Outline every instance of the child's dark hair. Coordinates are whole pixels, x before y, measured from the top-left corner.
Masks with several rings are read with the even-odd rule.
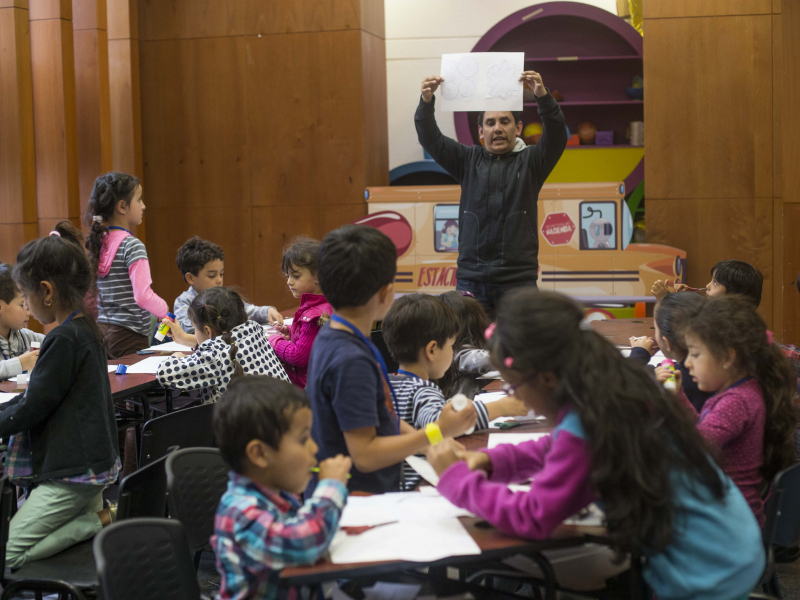
[[[363,306],[384,286],[393,283],[396,271],[397,250],[394,244],[386,235],[374,228],[362,225],[347,225],[329,233],[323,240],[319,249],[317,274],[323,293],[330,304],[336,309]]]
[[[189,307],[188,311],[189,317],[197,330],[208,326],[215,337],[220,336],[231,347],[229,356],[234,368],[232,378],[244,376],[243,368],[236,357],[238,349],[229,331],[246,322],[248,318],[243,299],[235,290],[227,287],[217,287],[208,289],[194,298]]]
[[[213,429],[216,443],[223,457],[232,470],[242,474],[246,466],[246,446],[251,440],[258,439],[277,451],[282,437],[289,431],[294,413],[303,408],[310,408],[310,403],[304,391],[289,383],[270,377],[247,375],[232,381],[221,398],[216,404],[213,411]]]
[[[524,382],[539,373],[553,372],[559,381],[552,397],[557,407],[571,406],[581,421],[591,452],[592,482],[603,501],[610,537],[623,549],[639,548],[644,544],[656,552],[664,550],[671,540],[674,527],[679,527],[680,516],[675,513],[673,472],[682,472],[710,490],[716,499],[723,498],[725,486],[689,413],[673,398],[668,396],[641,366],[625,359],[609,341],[583,324],[584,310],[572,300],[560,294],[523,288],[508,292],[500,301],[496,326],[489,343],[493,364],[503,368],[509,362]]]
[[[0,263],[0,299],[7,304],[11,303],[15,298],[19,291],[12,277],[12,266],[6,263]]]
[[[706,301],[705,297],[692,292],[678,292],[665,295],[656,305],[654,312],[654,320],[659,329],[661,336],[669,341],[676,356],[685,358],[687,354],[686,344],[681,330],[682,326],[688,319],[699,311]]]
[[[445,221],[442,231],[446,231],[449,227],[453,226],[458,227],[458,221],[453,219],[452,219]]]
[[[726,287],[726,294],[739,294],[746,297],[751,303],[758,307],[760,303],[762,294],[763,277],[760,271],[748,263],[740,260],[723,260],[712,267],[711,276],[717,283]]]
[[[318,266],[318,256],[320,245],[319,241],[303,236],[294,239],[284,250],[281,263],[281,270],[284,274],[288,274],[291,268],[307,268],[312,275],[316,275]]]
[[[458,291],[450,291],[439,295],[440,300],[452,309],[456,316],[460,329],[454,347],[456,352],[465,348],[485,349],[487,345],[484,334],[491,322],[485,310],[479,301],[472,297],[466,296]],[[447,398],[457,393],[456,387],[459,380],[459,371],[454,363],[437,383]]]
[[[684,334],[697,337],[716,358],[723,359],[730,348],[735,352],[737,364],[747,373],[755,377],[760,385],[766,407],[762,475],[766,486],[770,485],[773,477],[795,460],[795,440],[798,418],[793,398],[796,392],[797,379],[790,362],[783,354],[780,348],[771,341],[766,324],[750,301],[737,295],[727,295],[710,299],[685,325]]]
[[[215,260],[220,260],[224,261],[225,255],[220,246],[208,240],[203,240],[198,236],[194,236],[188,240],[179,248],[176,259],[176,264],[185,280],[186,273],[190,273],[197,276],[206,264]]]
[[[63,312],[81,311],[88,322],[93,328],[98,339],[102,341],[102,336],[93,318],[85,308],[84,299],[93,285],[94,277],[85,251],[79,244],[65,236],[50,235],[27,243],[19,252],[13,270],[13,279],[18,287],[25,290],[31,296],[39,296],[42,292],[40,282],[47,281],[52,285],[54,290],[53,304]]]
[[[85,223],[92,228],[86,238],[85,245],[91,261],[92,270],[96,271],[99,262],[102,246],[103,236],[108,230],[105,224],[111,219],[119,201],[124,201],[128,207],[133,199],[135,190],[139,185],[139,181],[136,177],[122,173],[111,172],[96,178],[84,216]],[[95,217],[103,218],[99,223]]]
[[[416,363],[419,359],[419,354],[432,340],[442,349],[448,339],[456,337],[459,331],[459,324],[455,314],[448,306],[437,297],[423,294],[410,294],[397,299],[393,304],[383,320],[383,338],[393,358],[399,363]]]

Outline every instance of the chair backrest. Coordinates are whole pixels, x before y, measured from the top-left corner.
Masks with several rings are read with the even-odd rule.
[[[13,503],[16,503],[16,493],[15,486],[9,483],[7,477],[2,477],[0,480],[0,576],[5,573],[5,566],[6,548],[8,540],[10,521],[12,517],[13,509]]]
[[[766,519],[763,531],[763,539],[768,550],[774,545],[786,547],[792,547],[800,545],[800,461],[777,474],[773,480],[769,498],[766,505],[765,512]]]
[[[228,478],[228,468],[217,448],[188,448],[171,453],[167,458],[166,465],[168,501],[171,516],[181,521],[186,529],[191,549],[196,552],[208,544],[214,528],[214,517],[221,497],[227,488]]]
[[[166,455],[168,447],[177,446],[183,448],[206,447],[215,447],[212,427],[213,403],[195,407],[176,411],[151,420],[144,424],[141,437],[141,448],[138,467],[141,468]]]
[[[376,329],[371,332],[371,340],[380,352],[386,364],[389,373],[394,373],[398,370],[399,365],[392,356],[383,338],[383,333],[382,329]]]
[[[94,554],[103,597],[108,600],[200,600],[201,594],[185,530],[181,523],[171,519],[159,518],[142,518],[122,521],[105,528],[95,537],[93,544]]]
[[[167,498],[167,490],[165,464],[167,456],[164,456],[141,468],[124,478],[120,484],[117,517],[118,521],[130,518],[153,517],[162,518],[166,516]],[[168,448],[168,453],[178,449],[177,445]]]

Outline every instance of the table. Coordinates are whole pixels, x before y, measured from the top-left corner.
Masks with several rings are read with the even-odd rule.
[[[591,322],[592,328],[598,333],[602,335],[618,346],[630,346],[629,338],[634,336],[639,337],[644,336],[655,337],[655,330],[652,317],[645,318],[597,320]]]

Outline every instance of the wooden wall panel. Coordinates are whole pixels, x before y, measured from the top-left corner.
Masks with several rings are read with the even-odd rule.
[[[364,186],[389,186],[388,127],[386,61],[385,40],[366,32],[361,32],[361,41],[363,96],[363,122],[366,159],[365,171],[366,175]]]
[[[720,16],[766,14],[773,12],[774,0],[646,0],[643,4],[643,17],[647,19],[668,18],[676,17],[680,18],[708,16]]]
[[[70,3],[63,0],[30,0],[30,13],[31,51],[37,203],[39,219],[76,218],[80,212],[76,115],[75,67]],[[50,233],[39,227],[40,236]]]
[[[782,335],[781,342],[800,345],[800,290],[797,285],[791,285],[800,272],[800,237],[798,233],[798,224],[800,224],[800,203],[784,203],[781,232],[783,241],[783,263],[782,268],[778,275],[782,280],[783,308]]]
[[[0,7],[0,141],[0,223],[8,224],[13,233],[6,227],[0,239],[0,261],[13,261],[19,246],[16,241],[26,241],[24,225],[35,226],[37,215],[36,184],[34,141],[29,15],[27,9],[14,6]]]
[[[647,155],[645,179],[647,198],[767,197],[772,195],[772,16],[659,19],[647,21],[647,34],[644,39],[644,77],[649,82],[645,90],[645,121],[647,125]]]

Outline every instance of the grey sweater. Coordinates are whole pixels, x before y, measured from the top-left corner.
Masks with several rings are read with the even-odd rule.
[[[27,329],[20,330],[11,330],[9,334],[9,340],[0,336],[0,351],[3,359],[0,363],[0,380],[5,380],[23,373],[23,368],[18,357],[30,350],[31,346],[31,342],[42,342],[45,338],[44,334],[37,333]]]

